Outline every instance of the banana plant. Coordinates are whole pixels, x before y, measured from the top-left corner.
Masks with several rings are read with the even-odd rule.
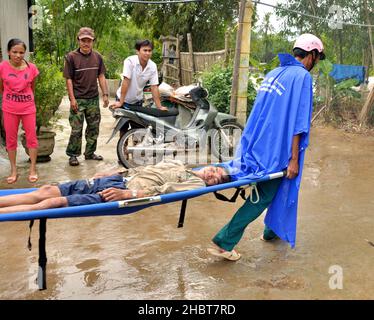
[[[356,79],[349,79],[336,83],[333,77],[330,76],[330,74],[333,69],[333,64],[328,60],[323,60],[318,63],[317,68],[318,77],[317,84],[315,99],[316,104],[322,106],[314,117],[313,116],[312,122],[324,111],[332,108],[337,109],[341,104],[344,99],[348,99],[357,100],[361,98],[361,94],[353,88],[359,84],[359,81]]]

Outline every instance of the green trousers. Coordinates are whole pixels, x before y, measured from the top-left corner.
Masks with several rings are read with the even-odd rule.
[[[82,137],[82,133],[83,129],[84,119],[86,119],[87,126],[85,131],[86,145],[84,154],[91,157],[96,150],[97,146],[97,141],[99,133],[99,129],[101,118],[100,110],[99,105],[99,101],[98,96],[97,98],[87,99],[77,99],[78,107],[78,112],[76,113],[70,110],[69,120],[71,127],[71,133],[68,145],[65,153],[69,156],[81,156]]]
[[[248,224],[258,218],[261,214],[271,203],[278,190],[282,178],[272,180],[258,183],[257,187],[259,195],[259,202],[255,204],[252,203],[248,197],[243,206],[237,211],[228,224],[225,225],[215,236],[212,241],[221,248],[230,252],[240,240]],[[272,230],[265,226],[264,235],[264,239],[270,239],[276,236]]]

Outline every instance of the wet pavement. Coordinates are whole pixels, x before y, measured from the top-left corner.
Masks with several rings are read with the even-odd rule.
[[[28,222],[8,222],[0,224],[0,299],[366,299],[374,299],[374,277],[373,272],[374,248],[368,241],[374,242],[374,198],[372,194],[374,185],[374,136],[353,134],[330,128],[312,128],[311,145],[307,153],[299,204],[298,230],[296,248],[292,249],[284,242],[265,243],[259,239],[263,226],[263,216],[250,225],[237,248],[243,258],[237,262],[222,261],[205,253],[211,237],[223,226],[242,203],[228,204],[219,201],[211,194],[188,201],[185,224],[184,228],[177,229],[180,203],[162,205],[143,210],[131,215],[48,220],[47,229],[47,290],[38,292],[36,284],[38,249],[38,233],[37,222],[32,234],[33,250],[27,251]],[[106,158],[101,162],[80,160],[81,166],[70,168],[65,152],[70,130],[67,124],[67,101],[61,108],[62,119],[58,122],[66,128],[58,133],[51,162],[38,165],[40,179],[37,185],[83,177],[92,176],[95,172],[117,167],[116,150],[116,141],[105,144],[109,136],[113,120],[108,110],[102,110],[103,119],[97,152]],[[20,177],[14,188],[32,187],[27,181],[28,158],[20,146],[18,160]],[[4,181],[9,171],[9,163],[0,155],[0,188],[10,188]],[[342,289],[332,289],[335,285],[343,285]],[[233,190],[225,192],[227,196],[232,194]],[[335,281],[342,271],[342,277]]]

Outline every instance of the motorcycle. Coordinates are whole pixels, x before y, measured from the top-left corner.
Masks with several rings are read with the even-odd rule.
[[[117,146],[117,157],[124,167],[129,168],[141,165],[154,164],[160,161],[166,156],[176,157],[199,150],[200,156],[209,149],[210,144],[211,154],[219,161],[226,161],[231,160],[235,152],[235,148],[239,141],[243,128],[237,121],[236,117],[228,114],[218,112],[216,108],[207,100],[208,94],[207,90],[201,87],[193,87],[187,94],[177,97],[169,94],[161,95],[162,104],[168,106],[168,111],[161,111],[156,108],[125,104],[126,107],[111,109],[113,116],[116,120],[111,136],[107,143],[120,131],[120,136]]]

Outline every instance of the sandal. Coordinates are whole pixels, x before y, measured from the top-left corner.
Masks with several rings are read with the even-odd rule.
[[[30,183],[34,183],[38,181],[38,176],[37,174],[31,175],[31,173],[28,177],[28,180]]]
[[[72,156],[69,158],[69,165],[72,166],[78,166],[79,164],[79,162],[77,158],[78,157]]]
[[[104,158],[100,155],[93,154],[88,156],[86,154],[85,156],[85,160],[93,160],[102,161],[103,159]]]
[[[15,176],[10,176],[6,178],[6,180],[8,184],[12,184],[16,182],[18,178],[18,174]]]
[[[207,248],[207,251],[211,254],[215,256],[219,257],[232,261],[236,261],[240,259],[241,257],[241,255],[237,252],[235,250],[227,251],[221,251],[220,249],[216,248]]]

